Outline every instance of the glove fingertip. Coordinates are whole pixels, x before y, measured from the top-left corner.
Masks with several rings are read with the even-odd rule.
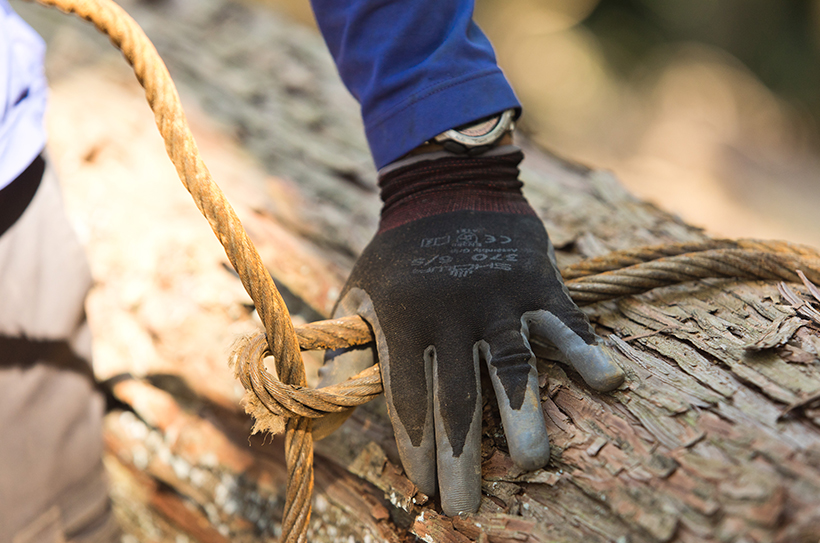
[[[550,446],[543,412],[541,405],[535,378],[530,377],[524,402],[518,410],[512,410],[508,403],[502,400],[499,405],[511,458],[518,467],[526,471],[531,471],[543,468],[550,460]]]
[[[586,371],[582,371],[582,376],[589,386],[597,391],[604,392],[608,392],[616,389],[625,381],[625,373],[607,351],[604,345],[600,344],[591,348],[585,364],[579,364],[579,366],[585,367]]]
[[[541,438],[536,442],[531,442],[524,446],[514,447],[510,446],[510,454],[512,459],[516,466],[525,471],[534,471],[542,468],[548,464],[550,457],[550,447],[548,439],[544,433],[542,440]]]
[[[465,486],[452,488],[446,493],[442,492],[441,502],[442,510],[447,516],[456,516],[462,513],[474,513],[479,509],[481,498],[481,493],[473,491]]]

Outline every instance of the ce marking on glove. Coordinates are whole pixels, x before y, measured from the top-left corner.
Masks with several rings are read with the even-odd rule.
[[[503,245],[507,244],[512,242],[512,238],[505,236],[501,236],[497,237],[487,234],[482,242],[484,244],[492,244],[497,242]]]
[[[420,245],[421,248],[441,247],[450,245],[454,247],[464,248],[467,247],[480,247],[495,244],[506,245],[514,241],[511,237],[504,235],[494,235],[480,232],[473,229],[459,229],[456,233],[455,239],[450,235],[428,238],[422,238]]]

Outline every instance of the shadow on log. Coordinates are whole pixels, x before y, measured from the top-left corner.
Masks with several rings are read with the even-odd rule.
[[[381,401],[360,408],[339,432],[317,444],[315,506],[308,540],[325,541],[548,542],[817,542],[820,527],[820,324],[797,310],[775,283],[710,280],[671,287],[584,308],[599,334],[615,341],[628,382],[612,394],[597,394],[561,362],[544,357],[538,363],[553,455],[547,469],[521,474],[510,462],[491,391],[484,392],[483,501],[477,515],[447,519],[434,500],[418,493],[401,470]],[[376,227],[379,203],[356,105],[341,87],[320,38],[257,7],[210,0],[190,5],[184,2],[123,3],[154,41],[191,106],[204,157],[232,201],[299,320],[327,315],[350,267]],[[90,226],[89,249],[98,285],[89,305],[100,377],[133,374],[106,381],[113,400],[106,422],[107,461],[116,511],[128,535],[138,541],[265,541],[279,536],[286,475],[281,441],[249,436],[251,423],[238,406],[239,393],[225,362],[231,337],[255,327],[252,309],[218,258],[206,257],[208,268],[186,269],[196,257],[195,238],[150,247],[163,255],[164,271],[146,270],[145,294],[126,302],[110,293],[120,285],[112,255],[97,248],[117,241],[118,231],[105,238]],[[565,161],[524,144],[527,155],[523,171],[526,195],[545,221],[563,266],[615,250],[646,245],[707,240],[703,232],[628,194],[612,175]],[[90,93],[98,76],[111,90],[103,99],[131,104],[134,91],[99,40],[82,36],[94,32],[40,8],[14,4],[50,41],[55,126],[75,108],[92,117],[88,102],[65,100],[71,71],[82,72]],[[81,147],[53,131],[51,149],[72,201],[74,176],[89,175],[89,168],[109,168],[100,175],[127,176],[128,150],[110,142],[146,136],[126,124]],[[190,286],[212,275],[227,286],[208,299]],[[798,283],[789,287],[808,304],[810,293]],[[109,367],[105,353],[128,351]],[[193,226],[210,235],[203,220],[191,219]],[[169,270],[187,270],[183,284]],[[152,122],[146,106],[138,115]],[[307,359],[315,372],[317,357]]]

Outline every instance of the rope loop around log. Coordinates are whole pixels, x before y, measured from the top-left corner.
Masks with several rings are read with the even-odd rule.
[[[319,418],[331,413],[340,412],[365,403],[382,393],[381,377],[377,366],[372,366],[345,382],[325,388],[315,389],[283,383],[265,369],[264,358],[270,354],[265,334],[258,334],[243,342],[234,352],[232,363],[236,365],[235,372],[246,390],[256,395],[264,407],[274,414],[286,417],[298,417]]]
[[[288,311],[260,257],[236,215],[205,166],[186,121],[175,86],[157,52],[136,22],[111,0],[33,0],[90,21],[120,49],[142,85],[170,157],[181,180],[214,231],[258,311],[266,331],[243,342],[230,360],[246,391],[246,408],[257,420],[271,415],[278,420],[284,420],[288,481],[282,529],[282,542],[306,542],[313,484],[313,420],[331,413],[343,412],[364,403],[381,393],[382,387],[378,366],[374,366],[343,383],[318,390],[306,388],[306,375],[299,350],[332,349],[366,344],[372,341],[371,330],[359,316],[318,322],[294,329]],[[811,282],[820,283],[820,254],[813,249],[781,242],[712,240],[700,243],[675,244],[619,251],[571,266],[562,271],[571,297],[581,306],[683,282],[711,278],[731,278],[799,281],[796,270],[802,270]],[[264,360],[269,354],[275,361],[276,377],[266,370]]]

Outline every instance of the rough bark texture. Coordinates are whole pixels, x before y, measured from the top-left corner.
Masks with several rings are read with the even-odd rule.
[[[485,393],[482,505],[477,515],[448,519],[403,476],[380,401],[359,409],[339,432],[317,444],[316,489],[310,541],[411,541],[416,537],[433,542],[816,542],[820,536],[820,408],[808,401],[820,391],[820,324],[799,315],[771,283],[704,280],[586,308],[599,334],[613,337],[628,377],[625,386],[611,394],[595,394],[567,366],[541,358],[542,396],[553,446],[551,465],[534,473],[519,473],[509,459],[491,392]],[[69,208],[86,240],[97,283],[87,305],[95,336],[96,370],[111,392],[112,408],[106,419],[107,458],[116,510],[127,532],[138,541],[262,541],[277,537],[283,504],[285,473],[282,441],[249,436],[250,423],[238,403],[240,392],[225,363],[232,338],[259,325],[237,280],[225,269],[219,246],[175,179],[134,81],[93,32],[41,7],[14,5],[49,38],[53,99],[49,122],[52,156],[63,176]],[[212,1],[125,4],[155,42],[179,85],[207,164],[236,207],[298,319],[312,320],[327,314],[355,258],[375,229],[379,205],[356,105],[341,87],[321,39],[257,7]],[[523,174],[527,196],[544,219],[563,265],[620,248],[706,238],[701,231],[628,194],[612,175],[566,162],[537,149],[528,149]],[[308,355],[309,372],[315,372],[318,356]],[[806,290],[796,285],[791,287],[806,300]]]

